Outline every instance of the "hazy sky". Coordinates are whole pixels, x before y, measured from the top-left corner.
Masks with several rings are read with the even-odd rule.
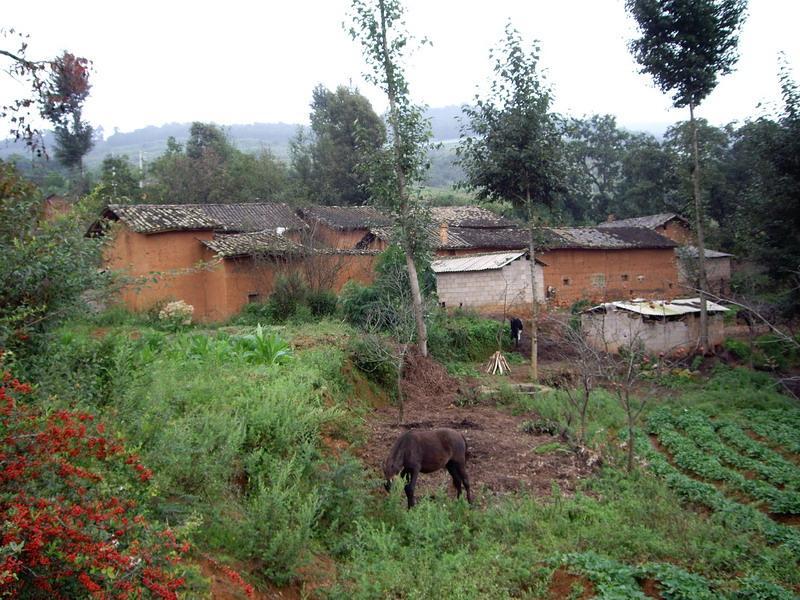
[[[369,97],[378,112],[386,106],[381,94],[363,82],[364,63],[357,46],[341,28],[349,6],[348,0],[321,0],[194,2],[163,0],[72,2],[41,0],[34,2],[3,2],[1,25],[31,33],[29,57],[48,58],[65,49],[94,60],[93,88],[84,115],[110,135],[115,127],[125,132],[148,125],[199,120],[224,124],[262,122],[307,122],[311,91],[318,82],[330,87],[351,82]],[[499,43],[509,18],[527,41],[540,40],[543,66],[556,95],[556,110],[573,115],[612,113],[626,126],[686,119],[684,111],[670,110],[669,98],[655,89],[649,77],[639,74],[625,44],[636,32],[620,0],[408,0],[408,27],[416,36],[429,38],[434,45],[417,50],[408,67],[408,77],[415,100],[434,107],[468,102],[490,73],[489,49]],[[757,105],[779,103],[778,52],[783,51],[795,69],[795,79],[800,73],[800,3],[796,0],[752,0],[740,41],[740,60],[735,74],[724,78],[698,112],[716,124],[760,114]],[[0,97],[9,94],[8,77],[0,79]]]

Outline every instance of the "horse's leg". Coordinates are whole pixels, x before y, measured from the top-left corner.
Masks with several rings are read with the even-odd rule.
[[[466,491],[467,499],[468,503],[472,503],[472,498],[468,475],[466,471],[465,464],[459,462],[455,462],[455,467],[463,485]]]
[[[462,485],[461,478],[458,472],[455,462],[451,460],[445,465],[452,478],[455,487],[457,492],[457,498],[460,498],[462,493]]]
[[[410,469],[406,471],[410,473],[410,479],[404,488],[407,497],[408,505],[408,509],[410,509],[415,505],[414,492],[417,478],[419,471],[418,469]]]

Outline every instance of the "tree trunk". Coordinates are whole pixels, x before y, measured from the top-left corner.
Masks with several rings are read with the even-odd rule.
[[[426,324],[424,320],[424,314],[422,298],[416,267],[411,252],[406,251],[406,261],[412,295],[413,309],[417,334],[417,345],[422,356],[428,356],[427,341],[427,331]]]
[[[692,175],[695,215],[698,261],[698,268],[700,295],[700,337],[699,344],[703,352],[709,351],[708,319],[706,295],[708,288],[705,260],[705,248],[703,222],[703,211],[700,190],[700,166],[697,133],[697,124],[694,117],[694,103],[690,102],[689,106],[690,112],[690,124],[692,135],[693,156],[694,164]]]
[[[535,269],[535,244],[534,217],[531,203],[530,192],[528,192],[527,199],[529,226],[529,242],[530,264],[531,290],[532,295],[531,306],[532,311],[531,326],[531,354],[530,377],[533,382],[538,382],[538,331],[539,309],[537,298],[537,291]]]
[[[394,165],[399,198],[399,210],[401,217],[401,225],[402,245],[405,255],[412,296],[412,301],[417,333],[417,343],[422,356],[428,356],[427,343],[427,331],[425,322],[421,292],[415,263],[413,250],[408,242],[409,236],[406,230],[409,212],[408,199],[408,193],[406,185],[406,175],[402,168],[401,133],[398,122],[397,107],[397,96],[394,77],[394,66],[389,58],[389,54],[385,21],[385,5],[383,0],[379,0],[381,39],[387,83],[387,94],[389,102],[389,122],[393,132],[394,143],[393,147],[395,158]]]

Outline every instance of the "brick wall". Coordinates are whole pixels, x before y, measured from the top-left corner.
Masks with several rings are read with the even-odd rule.
[[[689,227],[676,219],[674,219],[661,226],[657,227],[654,231],[676,242],[681,245],[694,245],[694,237],[693,233]]]

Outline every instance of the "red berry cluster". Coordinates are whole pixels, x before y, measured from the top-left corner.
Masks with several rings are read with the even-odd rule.
[[[120,443],[105,436],[105,429],[88,413],[60,410],[47,415],[20,399],[31,392],[31,386],[3,373],[0,385],[0,550],[0,597],[19,597],[69,598],[90,596],[103,599],[144,598],[178,599],[177,592],[184,584],[177,562],[188,550],[188,544],[179,542],[171,531],[151,524],[138,512],[135,499],[140,487],[152,477],[152,472],[141,464],[136,455],[128,454]]]

